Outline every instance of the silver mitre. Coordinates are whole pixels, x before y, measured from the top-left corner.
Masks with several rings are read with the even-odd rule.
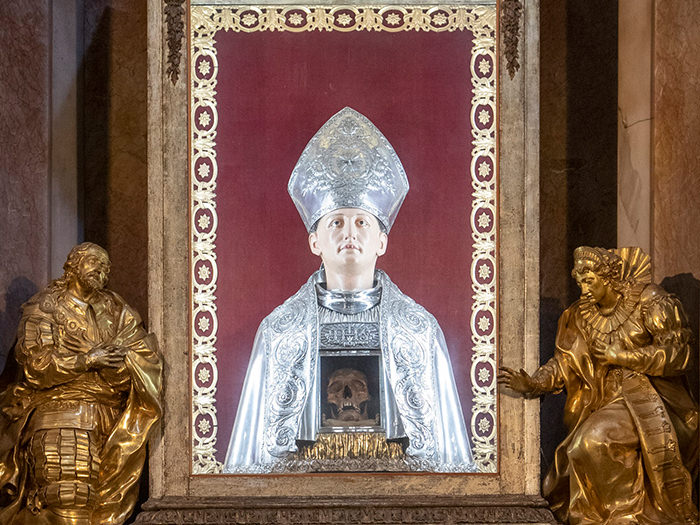
[[[288,191],[308,231],[312,230],[317,221],[327,213],[340,208],[360,208],[373,214],[389,232],[409,187],[404,169],[393,147],[371,121],[355,110],[345,107],[326,122],[308,143],[295,167],[289,180]]]

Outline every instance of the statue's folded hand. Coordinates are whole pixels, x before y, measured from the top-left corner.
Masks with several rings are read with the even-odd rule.
[[[90,347],[91,343],[87,341],[84,337],[71,333],[67,332],[62,335],[60,341],[60,345],[64,348],[73,352],[77,353],[81,353],[85,352],[85,349]]]
[[[622,342],[619,340],[615,340],[611,343],[607,344],[591,344],[590,347],[591,352],[598,360],[604,364],[622,366],[626,366],[626,357],[629,353]]]
[[[109,345],[101,345],[93,347],[86,355],[86,365],[88,369],[95,368],[120,368],[124,363],[124,358],[129,348],[121,346],[107,344]]]

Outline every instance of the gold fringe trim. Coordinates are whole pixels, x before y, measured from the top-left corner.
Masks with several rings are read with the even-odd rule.
[[[401,459],[405,456],[401,443],[387,441],[383,433],[376,433],[366,432],[364,433],[335,433],[319,434],[318,440],[312,445],[301,447],[292,459],[317,460],[329,460],[349,458],[394,459]]]

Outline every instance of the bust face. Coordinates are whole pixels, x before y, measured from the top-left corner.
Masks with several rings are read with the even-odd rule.
[[[316,231],[309,234],[309,243],[312,253],[321,257],[327,272],[360,271],[369,269],[374,270],[377,258],[385,253],[388,239],[387,235],[383,232],[377,219],[370,212],[357,208],[342,208],[328,213],[320,219]]]

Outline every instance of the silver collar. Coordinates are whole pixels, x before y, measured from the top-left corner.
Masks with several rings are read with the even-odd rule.
[[[381,280],[379,274],[375,272],[375,286],[369,289],[357,291],[348,291],[328,290],[325,285],[325,273],[323,270],[317,274],[315,286],[318,304],[329,309],[346,315],[350,315],[365,311],[377,305],[381,298]]]

